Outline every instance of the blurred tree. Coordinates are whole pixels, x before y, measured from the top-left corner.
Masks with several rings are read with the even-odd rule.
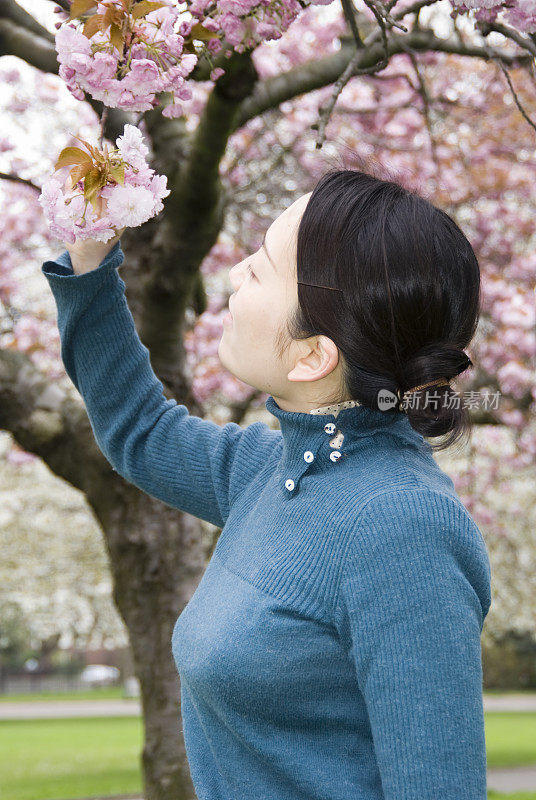
[[[0,693],[4,693],[7,672],[20,670],[26,661],[33,653],[31,646],[31,632],[26,616],[18,604],[0,600]]]

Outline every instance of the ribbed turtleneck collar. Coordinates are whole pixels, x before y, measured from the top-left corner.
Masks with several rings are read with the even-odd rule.
[[[324,406],[309,412],[286,411],[280,408],[271,394],[265,402],[266,409],[279,421],[283,442],[283,448],[280,464],[283,491],[286,497],[293,497],[298,489],[300,480],[304,473],[315,463],[315,472],[330,472],[337,469],[351,457],[357,443],[362,441],[364,437],[371,437],[379,431],[387,429],[391,432],[413,442],[422,443],[424,438],[413,430],[404,412],[372,410],[362,405],[353,405],[347,406],[343,403],[332,406]],[[324,410],[331,408],[331,412]]]

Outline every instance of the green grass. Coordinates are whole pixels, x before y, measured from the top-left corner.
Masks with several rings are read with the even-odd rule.
[[[0,774],[2,778],[2,800],[42,800],[141,793],[142,781],[140,766],[140,757],[143,735],[141,718],[85,718],[77,719],[4,721],[0,723]]]
[[[114,718],[95,718],[0,721],[0,771],[2,787],[2,800],[63,800],[69,798],[101,797],[141,793],[142,781],[140,762],[143,734],[141,717]],[[488,767],[510,767],[536,763],[536,712],[486,712],[485,719]],[[488,790],[488,800],[536,800],[536,791],[503,794]]]
[[[0,702],[20,702],[39,700],[72,700],[103,699],[125,699],[124,691],[122,686],[116,687],[105,687],[89,689],[81,691],[57,692],[35,692],[20,694],[0,695]]]
[[[488,800],[536,800],[536,792],[523,792],[509,793],[505,794],[489,790],[488,793]]]
[[[495,712],[485,712],[485,725],[487,752],[488,767],[507,767],[534,764],[536,765],[536,712]]]

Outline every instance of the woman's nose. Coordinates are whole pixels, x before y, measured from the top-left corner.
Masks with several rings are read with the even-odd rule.
[[[240,264],[233,266],[229,271],[229,278],[232,286],[235,291],[238,288],[241,282],[242,278],[242,273],[240,268]]]

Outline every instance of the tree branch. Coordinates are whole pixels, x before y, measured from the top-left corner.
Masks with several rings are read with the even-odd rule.
[[[410,14],[416,14],[416,20],[418,24],[418,16],[421,8],[436,4],[439,0],[417,0],[412,5],[398,11],[392,15],[395,20],[398,20]],[[386,6],[389,11],[394,6],[397,0],[392,0]]]
[[[235,53],[228,61],[226,72],[216,83],[208,98],[191,141],[187,160],[178,171],[174,181],[170,187],[171,193],[166,209],[180,220],[178,224],[184,227],[184,233],[192,233],[192,224],[195,230],[199,225],[198,214],[211,216],[218,204],[217,197],[220,192],[219,165],[226,149],[229,136],[234,127],[235,118],[243,100],[250,95],[258,77],[249,52],[241,54]]]
[[[352,33],[355,43],[357,49],[361,49],[365,46],[361,37],[357,24],[359,16],[355,8],[352,0],[341,0],[343,13]]]
[[[0,7],[0,18],[9,20],[25,30],[38,36],[46,41],[54,43],[56,37],[38,22],[33,16],[26,11],[13,0],[2,0]]]
[[[169,118],[163,116],[161,105],[143,113],[144,122],[151,140],[154,157],[152,161],[153,168],[159,173],[167,176],[168,182],[172,181],[184,160],[191,134],[187,130],[185,117]]]
[[[261,114],[266,110],[275,108],[285,101],[334,83],[344,71],[355,53],[354,41],[350,37],[344,40],[339,51],[329,56],[311,61],[258,83],[253,92],[242,104],[236,123],[235,130],[240,128],[249,120]],[[431,29],[419,29],[401,37],[392,32],[388,44],[388,57],[405,52],[408,47],[416,51],[443,52],[487,60],[491,58],[489,51],[477,45],[464,45],[457,42],[438,38]],[[356,65],[357,69],[373,66],[382,60],[384,53],[383,45],[377,41],[361,51]],[[497,51],[492,54],[503,63],[523,65],[532,61],[532,56]]]
[[[221,162],[240,104],[251,92],[257,78],[250,52],[236,53],[228,60],[225,74],[218,79],[209,95],[195,131],[189,138],[186,154],[169,181],[170,194],[166,201],[165,214],[159,223],[152,242],[151,274],[145,278],[139,328],[141,339],[154,356],[154,363],[161,373],[178,362],[177,343],[181,338],[185,306],[194,291],[199,278],[199,265],[215,242],[222,226],[226,199],[223,192],[219,172]],[[162,334],[164,327],[167,333],[165,339]]]
[[[122,135],[126,124],[136,125],[136,119],[134,115],[118,108],[107,108],[107,112],[104,125],[104,136],[114,143],[118,136]],[[84,92],[85,100],[93,109],[100,118],[102,117],[104,106],[103,102],[93,98],[86,92]]]
[[[52,40],[43,37],[32,30],[17,24],[10,19],[0,16],[0,57],[6,55],[13,55],[20,58],[32,66],[44,72],[58,74],[59,68],[56,51]]]
[[[499,33],[513,41],[522,48],[527,50],[531,53],[536,56],[536,43],[529,37],[524,37],[520,32],[501,23],[491,23],[483,21],[477,21],[476,26],[481,32],[484,37],[493,31]]]
[[[366,45],[357,48],[350,61],[343,72],[338,78],[334,85],[331,97],[324,106],[319,108],[319,120],[310,127],[317,130],[316,148],[320,149],[325,139],[325,131],[333,110],[342,91],[352,77],[358,74],[370,74],[382,71],[389,64],[389,53],[386,27],[395,24],[402,28],[401,23],[397,23],[380,3],[381,14],[376,7],[376,0],[364,0],[367,5],[374,13],[381,33],[383,50],[383,56],[379,61],[369,66],[360,67],[361,55]],[[404,32],[408,30],[403,27]]]
[[[437,155],[437,144],[433,130],[433,124],[431,114],[432,99],[428,90],[423,72],[422,72],[416,55],[411,51],[409,54],[419,85],[418,92],[421,96],[423,101],[423,107],[422,111],[430,142],[431,150],[431,157],[436,167],[438,174],[440,170],[440,162]]]
[[[66,0],[50,0],[50,2],[52,2],[56,5],[60,7],[69,14],[71,8],[70,3]]]
[[[13,174],[0,172],[0,180],[7,180],[21,183],[28,186],[33,189],[39,192],[41,191],[41,187],[36,185],[32,181]]]
[[[7,8],[10,12],[10,19],[4,14],[0,16],[0,56],[7,55],[14,55],[37,69],[47,73],[58,75],[59,69],[54,37],[14,3],[13,0],[4,0],[11,5],[2,8],[2,12]],[[123,133],[124,127],[127,123],[135,124],[134,116],[118,108],[109,109],[104,128],[104,136],[114,142],[117,137]],[[96,100],[85,91],[85,99],[100,118],[104,108],[102,101]],[[14,23],[13,19],[19,15],[25,26]],[[27,20],[33,20],[34,25],[29,24]],[[22,13],[21,17],[17,9]],[[45,36],[40,33],[44,31]]]
[[[9,349],[0,351],[0,429],[10,431],[20,446],[42,458],[54,472],[82,491],[92,493],[91,486],[102,484],[105,475],[109,481],[113,475],[113,471],[96,444],[84,406],[78,402],[63,388],[52,382],[40,372],[26,354]]]
[[[536,125],[528,115],[528,114],[523,107],[521,102],[515,90],[511,79],[509,74],[504,65],[500,61],[499,59],[493,58],[494,61],[502,71],[505,77],[516,105],[521,114],[533,129],[536,130]]]

